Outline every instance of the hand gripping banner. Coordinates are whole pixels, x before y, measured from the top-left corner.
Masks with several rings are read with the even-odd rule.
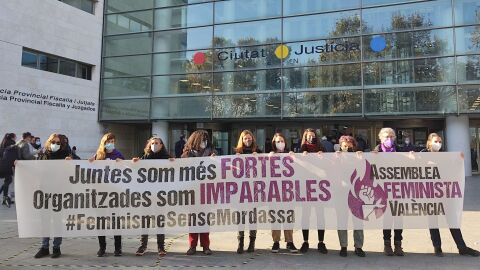
[[[168,160],[144,160],[134,163],[130,161],[97,161],[93,162],[73,160],[45,161],[18,161],[15,173],[15,187],[19,236],[24,237],[116,235],[132,235],[164,233],[233,231],[253,229],[341,229],[460,228],[464,195],[464,160],[460,153],[317,153],[311,154],[267,154],[222,156]]]

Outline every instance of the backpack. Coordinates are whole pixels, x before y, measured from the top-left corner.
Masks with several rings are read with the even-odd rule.
[[[0,160],[0,177],[4,177],[6,176],[13,175],[13,169],[15,160],[19,160],[19,149],[17,145],[13,145],[9,146],[4,150],[2,158]]]

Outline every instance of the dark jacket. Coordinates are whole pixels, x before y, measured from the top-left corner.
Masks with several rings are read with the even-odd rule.
[[[69,155],[68,151],[64,149],[61,149],[56,152],[53,152],[49,150],[46,150],[40,154],[39,155],[38,160],[60,160],[64,159],[69,156]]]
[[[216,155],[216,152],[209,147],[208,147],[203,150],[204,151],[191,150],[188,152],[187,157],[204,157],[211,156],[214,152]]]
[[[415,151],[416,149],[414,145],[412,144],[405,145],[407,144],[405,144],[400,150],[400,152],[408,152]]]
[[[333,145],[330,141],[326,140],[322,140],[321,143],[325,150],[323,151],[326,152],[336,152],[334,151],[334,147]]]
[[[115,148],[112,152],[108,153],[107,151],[106,156],[105,160],[106,159],[115,160],[118,158],[123,160],[125,159],[121,153],[116,149]]]
[[[14,163],[18,158],[18,153],[19,153],[17,145],[13,144],[14,145],[10,145],[3,149],[2,159],[1,157],[0,160],[0,177],[4,177],[13,175],[14,171]]]
[[[154,159],[169,159],[170,157],[168,153],[162,149],[163,150],[156,152],[158,153],[150,152],[147,154],[144,153],[144,154],[139,158],[143,160]]]
[[[34,154],[30,151],[30,147],[31,147],[30,143],[29,143],[24,140],[18,142],[17,145],[19,149],[19,160],[34,160],[35,158]]]
[[[240,154],[251,154],[253,153],[252,148],[246,147],[243,148],[243,153]],[[261,148],[260,150],[257,146],[257,150],[254,152],[258,153],[262,153]]]

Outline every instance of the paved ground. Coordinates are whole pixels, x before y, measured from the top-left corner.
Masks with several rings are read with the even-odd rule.
[[[216,233],[211,235],[211,247],[214,252],[212,256],[197,255],[193,256],[186,256],[187,234],[167,236],[167,256],[160,258],[156,255],[154,238],[150,244],[149,253],[141,257],[136,257],[134,253],[139,243],[139,237],[124,237],[123,242],[124,257],[113,257],[113,239],[107,239],[109,256],[98,259],[95,255],[98,248],[97,239],[90,237],[86,238],[64,239],[62,246],[63,256],[57,259],[46,258],[34,260],[33,256],[39,248],[40,239],[36,238],[18,239],[15,208],[0,207],[0,270],[15,269],[96,269],[105,267],[119,269],[190,269],[194,268],[221,269],[338,269],[370,269],[445,269],[480,270],[480,258],[465,257],[459,255],[448,230],[442,230],[443,249],[446,254],[445,258],[438,258],[432,255],[433,248],[427,230],[404,230],[404,248],[407,253],[406,257],[386,257],[381,253],[382,249],[381,231],[365,231],[365,244],[364,249],[367,253],[367,258],[359,258],[351,252],[347,258],[338,257],[339,245],[336,231],[327,231],[325,240],[330,254],[322,255],[312,248],[308,254],[289,254],[284,251],[278,254],[271,254],[270,249],[272,244],[270,232],[261,230],[258,234],[256,253],[239,255],[235,254],[236,244],[236,233]],[[480,250],[480,176],[467,179],[462,231],[467,245]],[[294,231],[296,247],[301,246],[302,236],[300,231]],[[311,247],[316,245],[315,239],[316,233],[311,231]]]

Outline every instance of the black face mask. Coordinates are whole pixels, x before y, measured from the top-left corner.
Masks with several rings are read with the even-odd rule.
[[[317,138],[315,137],[311,139],[311,141],[306,140],[311,144],[316,144],[317,142]]]

